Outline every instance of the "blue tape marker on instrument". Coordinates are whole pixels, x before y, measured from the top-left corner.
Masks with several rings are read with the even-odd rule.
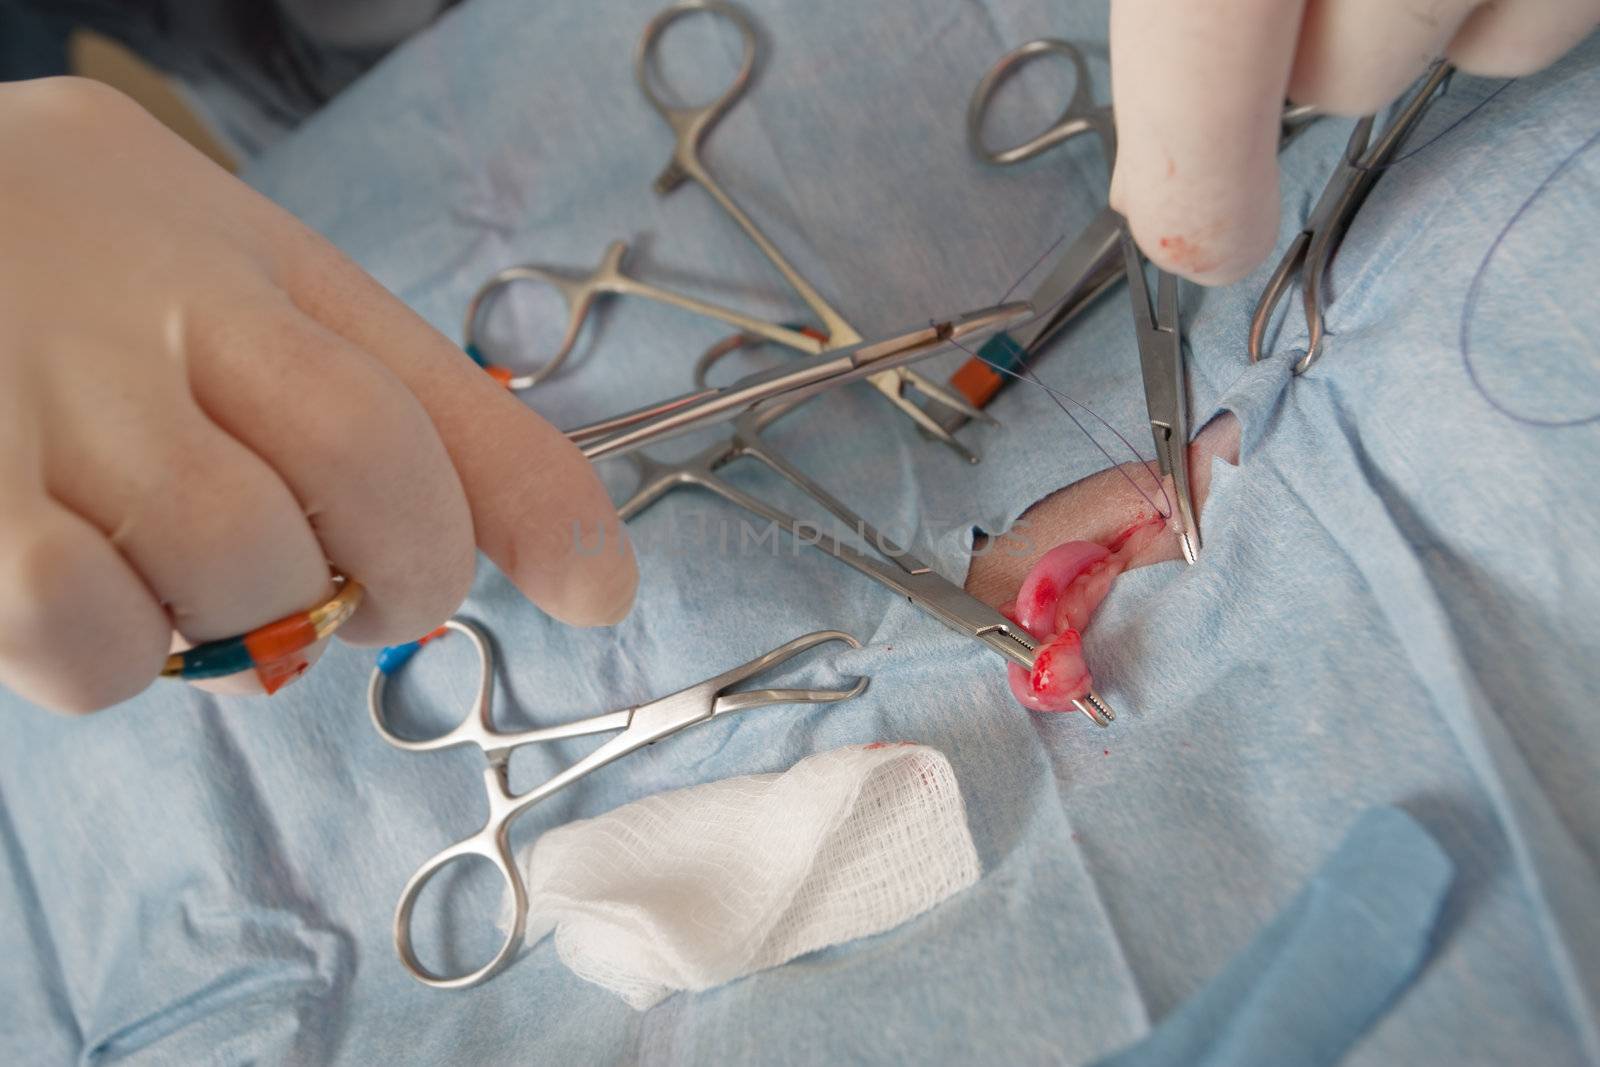
[[[447,633],[447,627],[440,627],[418,640],[383,648],[377,655],[377,669],[385,675],[391,675],[397,671],[417,653],[424,644]]]

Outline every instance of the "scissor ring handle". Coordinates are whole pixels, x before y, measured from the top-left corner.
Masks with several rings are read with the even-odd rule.
[[[763,340],[744,333],[735,333],[715,343],[703,352],[694,365],[692,375],[694,384],[700,388],[710,388],[708,379],[712,368],[724,358],[738,351],[757,346]]]
[[[686,0],[660,11],[646,25],[635,54],[635,76],[641,91],[652,105],[678,133],[697,125],[696,136],[700,136],[726,112],[747,89],[753,73],[757,50],[758,36],[754,25],[740,8],[720,0]],[[699,13],[706,13],[731,22],[742,36],[742,55],[739,69],[729,87],[708,104],[695,106],[669,102],[656,90],[652,77],[656,50],[667,29],[680,18]]]
[[[496,825],[494,804],[491,800],[490,822],[478,833],[438,853],[413,874],[402,891],[395,911],[393,931],[396,950],[402,964],[413,977],[427,986],[439,989],[462,989],[478,985],[504,968],[517,953],[525,934],[528,906],[527,891],[510,850],[507,821],[502,820]],[[511,924],[504,942],[492,958],[476,970],[460,975],[443,975],[429,969],[417,957],[412,937],[413,913],[421,894],[432,878],[457,860],[471,856],[486,858],[494,865],[512,898]]]
[[[698,388],[712,388],[708,381],[711,370],[717,363],[733,353],[759,347],[771,343],[785,343],[748,332],[738,332],[730,335],[708,347],[697,360],[692,371],[692,379]],[[829,337],[816,328],[797,322],[780,323],[782,329],[810,337],[826,350],[831,344]]]
[[[502,269],[485,281],[472,296],[465,313],[463,330],[464,346],[470,351],[482,354],[477,341],[478,322],[490,299],[512,283],[525,281],[549,286],[560,294],[567,307],[567,324],[563,338],[555,353],[545,362],[527,373],[513,375],[506,380],[507,387],[514,390],[531,388],[552,376],[562,367],[575,345],[585,319],[599,290],[596,286],[573,281],[536,266],[524,264]],[[623,242],[615,242],[607,250],[601,269],[618,264],[626,247]]]
[[[494,730],[490,717],[493,679],[493,662],[487,637],[477,626],[463,619],[451,618],[442,629],[464,634],[473,645],[477,655],[480,673],[478,690],[472,707],[458,724],[438,737],[418,739],[403,737],[389,727],[384,709],[384,699],[388,679],[399,667],[386,665],[382,655],[369,680],[368,708],[375,730],[390,744],[405,751],[419,752],[432,751],[462,744],[475,744],[487,752],[504,744],[503,737]],[[410,658],[409,654],[401,658],[402,663]]]
[[[1069,42],[1053,38],[1039,38],[1025,43],[1004,55],[978,82],[970,102],[967,115],[967,131],[970,148],[979,158],[994,165],[1009,165],[1030,159],[1085,131],[1099,128],[1093,106],[1088,69],[1081,51]],[[1030,62],[1045,54],[1066,57],[1073,64],[1075,83],[1068,104],[1056,121],[1036,136],[1012,147],[996,150],[990,149],[982,137],[982,127],[994,95],[1003,84]]]

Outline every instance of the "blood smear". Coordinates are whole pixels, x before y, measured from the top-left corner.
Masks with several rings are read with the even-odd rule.
[[[1116,577],[1165,525],[1159,518],[1153,521],[1142,519],[1112,538],[1113,549],[1092,541],[1067,541],[1042,556],[1026,576],[1008,615],[1041,642],[1031,672],[1016,664],[1007,664],[1008,680],[1014,695],[1025,707],[1042,712],[1062,712],[1076,709],[1074,704],[1093,688],[1093,678],[1083,657],[1081,633],[1109,591]]]

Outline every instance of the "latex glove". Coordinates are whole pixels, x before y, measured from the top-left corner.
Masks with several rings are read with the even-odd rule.
[[[96,709],[130,697],[154,680],[176,632],[192,643],[234,635],[318,604],[330,596],[329,564],[366,586],[365,602],[339,634],[357,644],[381,644],[417,638],[450,615],[470,589],[477,545],[534,601],[562,621],[588,626],[616,622],[630,606],[637,573],[606,492],[578,451],[331,245],[194,151],[119,93],[83,80],[54,79],[0,85],[0,681],[37,703],[64,710]],[[575,552],[574,522],[591,545],[598,524],[620,551],[586,555]]]
[[[1443,56],[1467,73],[1496,77],[1522,76],[1550,64],[1600,24],[1600,0],[1213,0],[1201,4],[1163,0],[1112,0],[1109,40],[1119,149],[1111,186],[1111,204],[1126,215],[1139,246],[1160,267],[1208,285],[1235,281],[1257,266],[1274,246],[1278,220],[1277,146],[1284,98],[1342,115],[1369,115],[1391,102],[1435,60]]]

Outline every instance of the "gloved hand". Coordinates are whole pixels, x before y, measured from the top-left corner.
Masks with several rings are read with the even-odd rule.
[[[1205,3],[1173,3],[1166,0],[1112,0],[1109,45],[1119,145],[1109,202],[1126,216],[1139,246],[1159,267],[1210,285],[1235,281],[1257,266],[1274,247],[1278,218],[1277,149],[1282,104],[1286,98],[1340,115],[1369,115],[1391,102],[1437,58],[1445,57],[1466,73],[1495,77],[1525,76],[1554,61],[1600,25],[1600,0],[1215,0]]]
[[[637,572],[609,499],[581,453],[349,260],[296,220],[203,158],[119,93],[78,79],[0,84],[0,681],[35,702],[66,711],[104,707],[138,693],[156,676],[176,632],[192,643],[238,634],[321,603],[331,595],[330,565],[365,585],[365,601],[339,635],[362,645],[417,638],[451,614],[470,588],[477,544],[534,601],[562,621],[585,626],[616,622],[631,605]],[[593,553],[597,525],[617,550]],[[589,553],[575,552],[574,524],[580,524]]]

